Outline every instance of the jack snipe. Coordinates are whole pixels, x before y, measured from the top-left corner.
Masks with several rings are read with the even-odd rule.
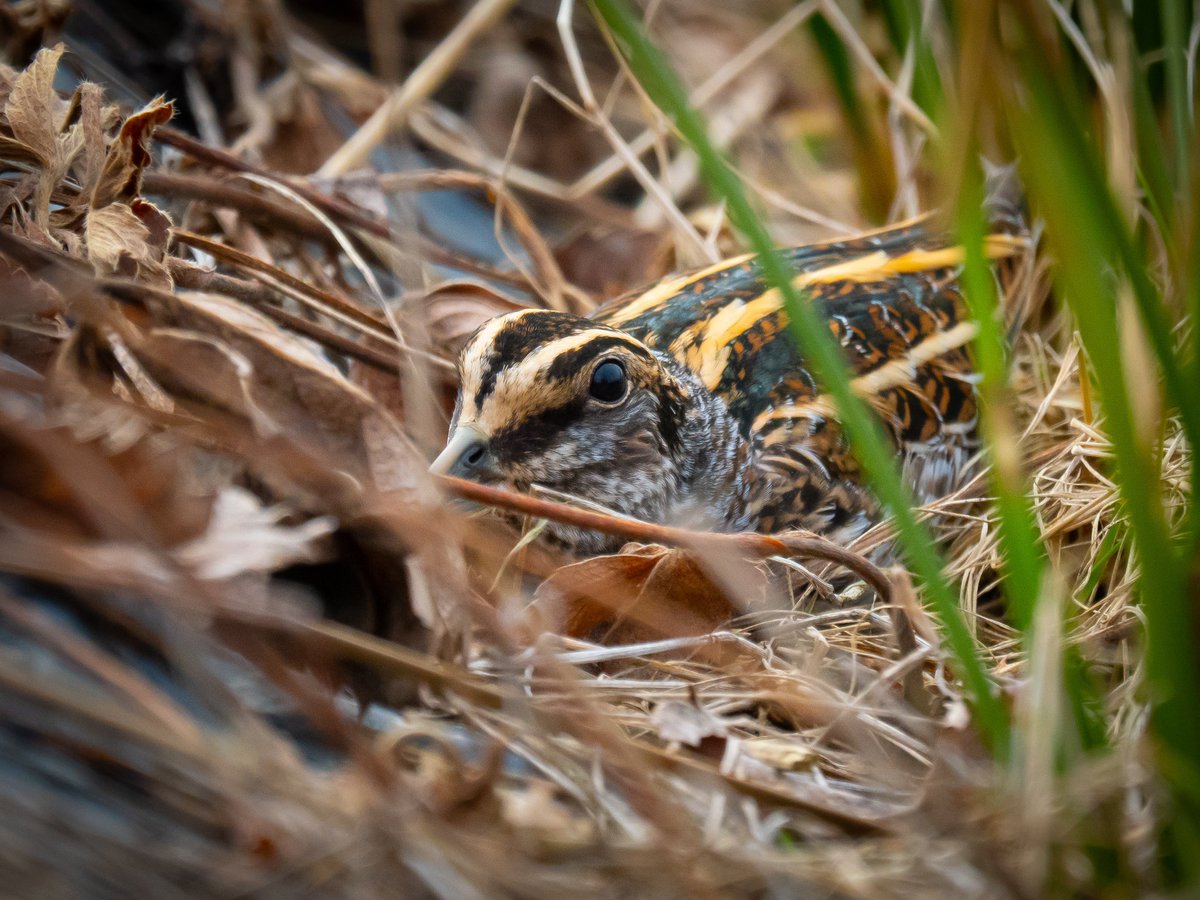
[[[878,505],[864,488],[833,411],[787,333],[779,295],[766,287],[754,257],[739,257],[703,270],[666,279],[644,292],[613,302],[587,318],[539,309],[519,311],[487,322],[470,338],[459,357],[460,391],[447,446],[432,467],[436,471],[517,488],[540,484],[639,519],[720,530],[809,529],[843,541],[855,537],[879,517]],[[957,283],[963,253],[923,219],[868,234],[787,250],[797,284],[819,309],[844,349],[860,392],[869,398],[885,423],[918,496],[927,500],[948,490],[976,447],[974,378],[967,346],[974,331]],[[995,261],[1023,257],[1033,245],[1014,215],[987,237],[986,250]],[[582,554],[613,550],[616,544],[609,536],[551,523],[552,538]]]

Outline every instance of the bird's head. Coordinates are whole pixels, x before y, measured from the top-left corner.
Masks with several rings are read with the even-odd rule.
[[[640,341],[623,332],[584,318],[548,310],[522,310],[487,322],[468,340],[458,360],[460,387],[447,445],[431,466],[433,472],[522,489],[537,484],[640,518],[662,520],[679,489],[693,384]],[[602,536],[559,527],[555,536],[581,552],[605,549],[612,543]]]

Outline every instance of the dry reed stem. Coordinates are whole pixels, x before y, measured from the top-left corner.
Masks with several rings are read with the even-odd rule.
[[[801,26],[816,10],[819,0],[808,0],[789,10],[734,56],[724,62],[689,95],[689,103],[701,110],[745,73],[791,32]],[[567,186],[562,186],[566,199],[575,199],[599,190],[627,168],[625,158],[615,153]],[[628,142],[629,150],[639,157],[650,149],[659,135],[659,128],[644,130]]]
[[[299,196],[326,214],[355,228],[370,236],[388,241],[400,252],[412,251],[410,247],[400,245],[389,224],[338,198],[324,194],[304,184],[292,182],[288,186]],[[251,175],[278,183],[278,179],[265,169],[222,150],[205,144],[186,134],[170,127],[161,127],[155,131],[154,138],[208,165],[246,175]],[[524,287],[529,286],[523,278],[491,268],[452,252],[422,236],[420,240],[420,253],[431,260],[508,284]],[[336,239],[326,233],[330,241],[336,243]]]
[[[474,41],[500,21],[514,4],[514,0],[477,0],[458,24],[409,75],[402,86],[323,164],[316,174],[322,178],[333,178],[360,167],[366,162],[372,150],[403,126],[411,111],[424,99],[436,91]]]
[[[586,71],[573,31],[572,23],[575,4],[574,0],[561,0],[556,20],[556,25],[573,81],[583,103],[583,116],[601,131],[614,150],[650,197],[656,202],[676,232],[696,257],[696,261],[717,262],[716,254],[706,244],[660,183],[650,173],[616,128],[597,100]],[[614,58],[620,60],[620,54],[614,54]]]

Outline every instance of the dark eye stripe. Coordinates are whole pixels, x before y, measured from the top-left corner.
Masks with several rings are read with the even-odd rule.
[[[583,404],[577,400],[566,404],[543,411],[535,416],[517,422],[493,435],[490,442],[494,453],[503,460],[518,460],[542,451],[561,438],[564,430],[585,416]]]

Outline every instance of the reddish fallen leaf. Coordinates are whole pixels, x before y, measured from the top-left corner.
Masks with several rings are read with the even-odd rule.
[[[144,363],[163,385],[246,416],[262,434],[283,431],[318,443],[328,451],[340,454],[349,467],[361,451],[361,426],[366,415],[382,414],[372,397],[351,382],[311,344],[287,332],[260,313],[229,298],[196,292],[179,292],[170,303],[151,302],[146,307],[155,325],[139,348]]]
[[[739,571],[738,584],[745,586],[742,595],[731,599],[689,552],[646,544],[615,555],[597,557],[562,567],[539,586],[535,599],[549,611],[549,620],[561,623],[562,634],[607,644],[634,643],[664,638],[703,635],[718,629],[762,596],[766,578],[748,579]],[[745,567],[761,576],[760,568]]]
[[[144,440],[117,451],[102,437],[80,441],[68,427],[46,428],[35,415],[30,423],[0,414],[0,516],[9,523],[67,539],[127,538],[132,534],[154,534],[159,543],[168,546],[199,538],[210,518],[211,500],[191,489],[189,480],[183,474],[188,463],[184,457],[168,453]],[[59,407],[58,418],[69,418],[70,411]]]

